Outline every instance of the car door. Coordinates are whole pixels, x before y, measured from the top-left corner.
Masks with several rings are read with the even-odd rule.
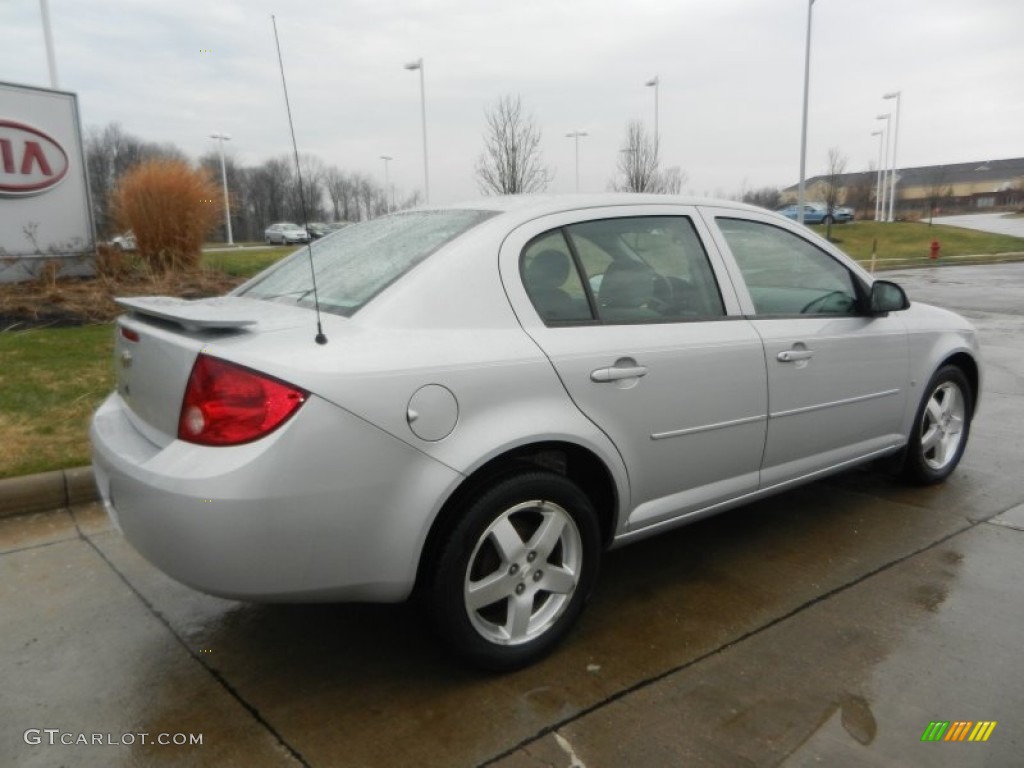
[[[760,487],[766,488],[889,450],[904,441],[900,428],[906,405],[908,385],[908,342],[904,324],[896,314],[875,317],[862,311],[865,285],[848,263],[773,218],[756,214],[739,216],[732,210],[704,210],[716,224],[718,243],[726,251],[742,305],[764,342],[769,391],[769,418]]]
[[[742,316],[717,254],[705,250],[701,236],[708,234],[694,209],[677,206],[635,206],[588,210],[544,217],[517,228],[506,240],[501,251],[501,275],[512,304],[523,327],[551,361],[574,404],[609,436],[622,456],[629,475],[631,513],[618,532],[639,530],[756,490],[764,440],[767,405],[765,365],[760,337]]]

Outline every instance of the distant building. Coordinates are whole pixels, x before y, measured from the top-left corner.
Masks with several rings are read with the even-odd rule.
[[[896,170],[896,190],[895,211],[897,216],[926,217],[932,207],[945,213],[952,212],[1024,209],[1024,158],[1015,158],[900,169]],[[854,207],[861,218],[872,218],[874,213],[877,170],[854,173],[846,173],[837,177],[842,203]],[[824,198],[825,176],[817,176],[806,180],[806,196],[809,201],[820,201]],[[797,201],[798,185],[783,189],[782,198],[785,203]]]

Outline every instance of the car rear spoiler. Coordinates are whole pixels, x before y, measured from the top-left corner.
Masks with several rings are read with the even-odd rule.
[[[175,297],[157,296],[149,297],[115,298],[116,304],[134,313],[172,322],[188,330],[218,329],[223,330],[238,329],[258,324],[259,320],[254,308],[234,297],[219,297],[196,300],[187,300]]]

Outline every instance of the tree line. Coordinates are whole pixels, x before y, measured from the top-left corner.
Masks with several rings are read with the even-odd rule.
[[[309,154],[300,154],[302,192],[292,156],[283,154],[253,166],[244,166],[225,155],[225,173],[229,194],[232,229],[237,240],[260,240],[267,225],[279,221],[359,221],[419,204],[419,192],[396,197],[395,189],[388,190],[367,174],[344,171]],[[544,164],[540,148],[542,131],[524,108],[519,96],[503,96],[484,113],[483,149],[473,168],[477,183],[482,194],[524,194],[544,191],[553,178],[553,171]],[[132,167],[148,159],[189,160],[174,144],[148,142],[125,132],[116,122],[101,128],[92,128],[86,133],[85,148],[95,222],[99,237],[108,238],[116,232],[110,201],[119,179]],[[615,176],[608,180],[608,189],[615,191],[678,194],[689,177],[679,166],[662,168],[659,142],[651,137],[642,121],[629,121],[617,159]],[[869,181],[855,188],[841,189],[837,182],[846,164],[834,148],[829,153],[826,202],[831,208],[844,199],[859,210],[867,208],[874,193]],[[782,192],[775,186],[743,190],[735,198],[773,210],[781,204]],[[197,161],[219,185],[221,181],[220,154],[212,150]],[[305,197],[306,213],[304,217],[301,197]]]
[[[282,155],[253,166],[245,166],[226,155],[224,169],[227,182],[233,234],[236,240],[262,240],[264,228],[277,221],[301,222],[304,217],[298,177],[291,155]],[[388,211],[412,207],[419,202],[419,192],[398,196],[393,188],[388,190],[366,174],[345,171],[324,163],[315,155],[301,154],[299,162],[307,221],[358,221],[378,216]],[[188,156],[173,144],[149,142],[127,133],[115,122],[101,128],[92,128],[86,132],[85,150],[94,218],[98,236],[105,240],[117,232],[112,206],[112,195],[126,172],[144,160],[161,159],[188,161]],[[220,153],[212,151],[199,158],[198,163],[221,188]],[[220,222],[220,238],[227,239]]]

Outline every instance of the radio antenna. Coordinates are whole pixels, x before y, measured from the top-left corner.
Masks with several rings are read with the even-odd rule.
[[[322,330],[320,310],[311,242],[312,238],[309,232],[305,195],[292,117],[276,23],[276,17],[272,15],[272,22],[284,93],[287,113],[293,148],[295,164],[299,187],[299,196],[304,228],[309,238],[307,245],[316,315],[317,331],[315,338],[317,344],[324,345],[328,341]]]

